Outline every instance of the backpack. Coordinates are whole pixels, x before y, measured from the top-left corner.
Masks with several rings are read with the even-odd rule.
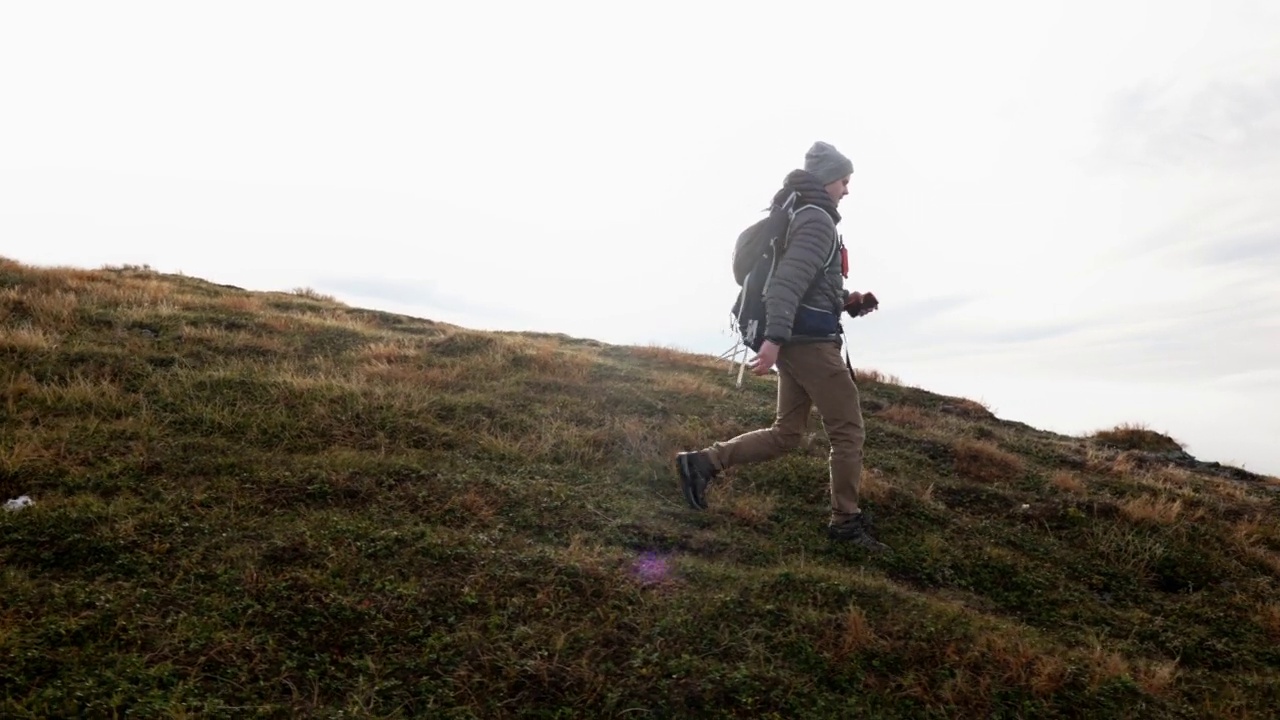
[[[792,192],[782,202],[771,205],[766,216],[751,225],[740,234],[735,245],[732,261],[734,276],[740,290],[731,310],[732,327],[743,345],[758,353],[764,340],[765,324],[765,294],[778,261],[785,251],[789,238],[790,224],[797,213],[807,208],[819,208],[815,205],[806,205],[796,208],[797,193]]]

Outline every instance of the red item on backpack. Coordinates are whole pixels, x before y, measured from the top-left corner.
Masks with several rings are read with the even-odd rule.
[[[849,264],[847,248],[842,243],[840,248],[841,256],[841,260],[842,276],[847,279],[849,272]]]

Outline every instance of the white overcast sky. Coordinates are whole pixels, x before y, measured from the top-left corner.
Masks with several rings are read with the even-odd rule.
[[[1131,421],[1174,435],[1197,457],[1280,474],[1280,1],[892,2],[723,2],[256,2],[11,2],[0,5],[0,255],[37,265],[142,264],[262,291],[309,286],[347,302],[481,328],[559,332],[617,343],[659,343],[717,355],[731,346],[728,310],[736,291],[728,265],[732,244],[815,139],[834,143],[856,166],[841,228],[852,254],[851,288],[877,292],[882,311],[847,324],[855,364],[896,374],[909,384],[987,401],[1000,416],[1075,435]]]

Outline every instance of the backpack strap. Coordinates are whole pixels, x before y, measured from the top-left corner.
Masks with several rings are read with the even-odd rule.
[[[797,215],[802,211],[808,209],[813,209],[822,210],[825,215],[826,211],[818,205],[810,204],[806,204],[789,213],[790,217],[786,237],[786,245],[789,246],[790,239],[791,225]],[[825,268],[830,264],[834,257],[840,242],[838,230],[831,250],[828,256],[822,267]]]

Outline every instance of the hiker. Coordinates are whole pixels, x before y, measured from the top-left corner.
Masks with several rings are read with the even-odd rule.
[[[841,312],[857,317],[873,311],[879,303],[873,295],[846,291],[842,285],[848,271],[847,254],[836,228],[841,218],[837,206],[846,194],[853,169],[851,161],[830,144],[818,141],[807,151],[803,169],[790,172],[773,200],[797,192],[787,241],[764,291],[764,340],[749,366],[754,374],[762,377],[777,365],[778,379],[776,418],[771,427],[746,433],[698,451],[677,453],[676,465],[685,499],[696,510],[706,510],[706,486],[728,467],[771,460],[799,446],[807,429],[811,406],[816,405],[831,443],[829,466],[831,509],[827,532],[833,540],[848,541],[877,553],[889,549],[870,535],[869,518],[857,505],[865,434],[858,392],[850,366],[839,357],[842,344]]]

